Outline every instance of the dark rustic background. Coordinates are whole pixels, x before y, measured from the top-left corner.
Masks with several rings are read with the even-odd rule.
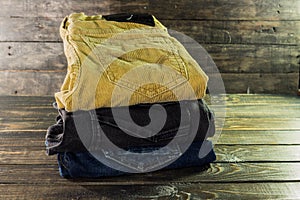
[[[62,42],[59,35],[59,25],[63,18],[73,12],[84,12],[91,15],[98,14],[108,14],[124,12],[145,12],[153,14],[169,28],[178,31],[182,32],[198,41],[211,55],[222,74],[227,93],[292,93],[296,93],[299,81],[300,31],[300,0],[294,0],[202,0],[93,0],[85,1],[75,0],[71,1],[63,0],[0,0],[0,95],[51,95],[58,91],[66,73],[66,60],[63,53]]]

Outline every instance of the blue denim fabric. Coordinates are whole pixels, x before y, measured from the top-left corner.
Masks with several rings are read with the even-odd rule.
[[[72,153],[74,152],[65,152],[63,153],[58,153],[58,163],[60,175],[65,178],[96,178],[108,176],[117,176],[121,175],[128,174],[127,172],[120,171],[107,166],[96,159],[88,152]],[[188,167],[197,167],[204,166],[216,160],[216,156],[213,150],[211,141],[206,140],[202,142],[193,142],[187,150],[175,161],[169,165],[162,169],[174,169]],[[140,147],[141,151],[145,150],[147,151],[158,147]],[[203,149],[208,150],[207,154]],[[201,152],[199,151],[201,147]]]

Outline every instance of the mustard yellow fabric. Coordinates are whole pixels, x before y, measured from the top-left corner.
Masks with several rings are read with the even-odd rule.
[[[177,40],[169,35],[166,28],[155,18],[155,27],[129,22],[124,22],[106,21],[101,15],[91,16],[87,16],[83,13],[74,13],[64,19],[60,28],[60,32],[64,45],[64,50],[68,64],[67,74],[60,91],[54,95],[59,108],[64,108],[70,112],[78,110],[89,110],[104,107],[112,107],[133,105],[141,103],[151,103],[195,99],[200,99],[204,97],[207,85],[208,78],[197,63]]]

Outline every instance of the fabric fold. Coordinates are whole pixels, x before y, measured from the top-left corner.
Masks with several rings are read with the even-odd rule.
[[[117,176],[129,174],[123,170],[119,170],[111,167],[104,164],[100,161],[96,159],[88,152],[81,152],[77,153],[69,152],[65,152],[57,154],[60,175],[65,178],[98,178],[108,176]],[[213,144],[209,141],[206,140],[202,142],[193,142],[187,150],[179,158],[169,165],[162,168],[163,170],[170,169],[177,169],[189,167],[198,167],[200,171],[200,168],[204,166],[214,161],[215,161],[216,157],[212,145]],[[154,147],[140,147],[140,150],[144,149],[148,151],[156,148]],[[201,155],[201,151],[207,151],[206,155]],[[130,151],[130,148],[126,149]]]
[[[182,143],[186,142],[191,133],[193,126],[197,125],[194,141],[202,141],[214,135],[215,131],[214,115],[203,100],[200,99],[196,101],[172,102],[153,104],[141,104],[128,107],[108,108],[100,108],[95,110],[85,111],[78,111],[75,113],[67,112],[59,108],[59,114],[56,124],[49,127],[46,136],[46,147],[48,156],[61,152],[80,152],[85,151],[89,148],[88,144],[97,137],[101,139],[101,134],[103,134],[116,145],[122,148],[138,146],[156,146],[161,147],[167,145],[175,137],[179,137]],[[138,130],[134,125],[132,128],[132,122],[125,118],[117,121],[122,121],[121,125],[116,123],[115,119],[121,116],[114,116],[112,109],[120,110],[125,109],[129,109],[134,123],[144,126],[150,123],[149,112],[150,108],[155,105],[160,105],[166,110],[167,116],[166,121],[162,129],[158,132],[153,132],[144,128]],[[200,119],[196,125],[193,115],[200,114]],[[150,137],[144,137],[148,130]],[[96,128],[100,125],[101,129]],[[81,143],[84,138],[85,142]]]
[[[87,16],[82,13],[74,13],[64,19],[59,30],[64,43],[64,51],[67,58],[68,66],[67,74],[60,91],[55,94],[56,101],[60,109],[64,109],[69,112],[73,112],[79,110],[89,110],[104,107],[113,107],[126,106],[144,103],[154,103],[171,101],[194,100],[203,98],[205,94],[207,85],[208,78],[196,61],[190,55],[181,43],[169,35],[167,29],[153,16],[126,15],[122,16],[104,16],[100,15],[92,16]],[[147,25],[153,21],[154,26]]]
[[[58,111],[56,123],[48,128],[45,138],[46,151],[48,155],[57,154],[60,176],[67,178],[94,178],[127,174],[133,169],[136,173],[152,171],[159,169],[173,169],[187,167],[200,167],[216,160],[212,142],[208,138],[214,136],[215,132],[214,114],[203,99],[206,93],[208,77],[180,42],[170,36],[166,27],[150,14],[129,14],[125,13],[110,15],[100,15],[88,16],[83,13],[73,13],[63,20],[60,27],[60,32],[68,65],[67,74],[59,92],[56,93],[54,106]],[[142,155],[149,155],[145,159]]]

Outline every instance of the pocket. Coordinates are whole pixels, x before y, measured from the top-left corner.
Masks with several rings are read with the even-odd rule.
[[[95,58],[96,57],[99,64],[98,68],[98,72],[103,73],[111,84],[119,86],[126,90],[133,91],[148,98],[152,98],[175,88],[189,80],[188,71],[184,61],[178,52],[169,36],[160,30],[152,29],[137,30],[130,31],[112,35],[109,39],[103,40],[104,35],[99,35],[99,37],[93,36],[81,35],[82,39],[90,49],[91,57]]]
[[[173,145],[175,146],[170,146],[162,148],[149,147],[137,148],[128,148],[127,151],[123,150],[117,151],[107,150],[103,150],[105,158],[118,165],[123,167],[128,170],[136,172],[147,172],[151,171],[156,170],[171,163],[181,156],[183,153],[179,145]]]

